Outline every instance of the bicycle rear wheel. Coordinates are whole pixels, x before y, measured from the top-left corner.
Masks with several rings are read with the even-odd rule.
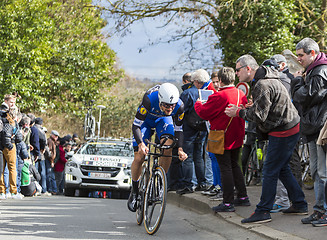
[[[249,186],[255,174],[256,168],[256,163],[255,165],[256,157],[256,151],[253,149],[252,149],[248,159],[248,162],[246,166],[245,176],[244,177],[246,185]]]
[[[163,219],[164,214],[166,205],[167,187],[167,181],[165,172],[162,167],[158,166],[154,171],[152,175],[148,184],[145,196],[144,205],[144,225],[147,233],[151,235],[157,232],[160,226]]]
[[[137,223],[139,226],[143,222],[144,204],[144,200],[146,189],[146,187],[148,176],[146,169],[146,166],[143,166],[143,170],[139,181],[139,192],[137,204],[136,217]]]
[[[302,180],[303,186],[305,189],[310,190],[314,188],[314,182],[311,176],[310,169],[310,158],[308,145],[305,143],[303,144],[301,144],[299,148],[300,150],[301,165],[302,171]]]

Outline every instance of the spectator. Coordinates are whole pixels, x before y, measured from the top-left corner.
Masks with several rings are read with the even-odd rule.
[[[192,81],[191,79],[192,73],[190,72],[186,73],[185,73],[182,78],[182,80],[183,84],[181,88],[182,88],[183,92],[184,91],[190,88],[191,86],[192,88]]]
[[[57,193],[57,188],[54,170],[55,161],[56,157],[56,141],[58,140],[59,134],[56,130],[52,130],[50,136],[47,140],[49,154],[46,158],[45,161],[47,172],[47,191],[54,195]]]
[[[3,176],[4,166],[4,162],[2,149],[0,146],[0,178],[4,177]],[[2,132],[3,128],[3,123],[2,118],[3,114],[5,114],[5,112],[3,112],[0,108],[0,133]],[[4,197],[6,196],[0,195],[0,199]],[[1,137],[1,133],[0,135]]]
[[[276,192],[277,180],[280,179],[288,191],[289,197],[292,203],[291,207],[282,212],[286,214],[307,214],[307,203],[303,192],[290,170],[289,163],[295,146],[299,137],[299,117],[297,111],[292,103],[287,91],[280,81],[278,71],[272,68],[264,66],[259,67],[255,59],[249,55],[242,55],[236,62],[236,72],[240,82],[252,82],[252,90],[253,104],[247,108],[236,106],[232,104],[226,108],[225,112],[228,116],[233,117],[239,116],[245,120],[255,122],[258,130],[267,135],[269,140],[266,158],[263,164],[263,176],[261,199],[254,213],[248,218],[243,219],[241,223],[261,223],[271,221],[270,211],[273,205]]]
[[[55,175],[57,190],[57,195],[63,195],[64,185],[64,170],[67,160],[65,157],[65,153],[66,155],[65,149],[69,143],[70,142],[66,142],[63,138],[58,141],[60,141],[59,146],[59,158],[57,162],[55,163],[54,167]]]
[[[168,185],[167,191],[175,191],[182,188],[183,173],[182,172],[182,163],[179,159],[178,157],[172,157],[172,159],[171,164],[167,173],[167,177]],[[181,88],[184,91],[192,87],[192,83],[191,79],[192,73],[185,73],[182,78],[182,82],[183,84]],[[177,156],[178,154],[178,147],[174,147],[172,151],[172,156]]]
[[[21,172],[24,165],[24,160],[28,159],[29,157],[27,149],[27,147],[24,141],[22,141],[16,143],[16,160],[17,178],[17,191],[19,195],[21,192],[20,186],[21,184]],[[20,122],[21,120],[22,114],[20,113],[18,113],[18,120],[16,121]],[[20,128],[19,130],[23,138],[23,133],[22,135],[23,130]]]
[[[40,180],[41,182],[41,177],[39,173],[35,167],[32,163],[31,160],[25,160],[24,162],[24,166],[22,172],[23,179],[22,177],[21,193],[25,196],[34,196],[41,195],[41,192],[42,188],[39,184]]]
[[[30,137],[30,144],[31,158],[33,162],[34,163],[36,163],[38,160],[39,162],[40,154],[40,149],[39,136],[39,132],[37,128],[35,126],[35,115],[31,113],[27,114],[27,115],[30,119],[30,128],[31,132]]]
[[[219,72],[212,72],[211,76],[211,80],[214,87],[216,91],[218,91],[220,86],[219,84],[218,73]]]
[[[183,148],[188,157],[182,164],[183,179],[182,184],[182,188],[176,191],[179,194],[193,193],[193,182],[192,184],[193,171],[195,170],[196,177],[197,181],[196,191],[202,191],[206,190],[205,171],[205,166],[203,148],[206,138],[207,134],[205,122],[197,115],[194,109],[194,104],[199,97],[198,89],[201,89],[209,80],[209,75],[204,69],[199,69],[192,73],[192,80],[193,86],[182,93],[180,97],[184,104],[185,120],[184,119],[183,129],[184,137]],[[193,124],[198,122],[200,124]]]
[[[16,157],[16,143],[21,142],[22,140],[22,136],[19,130],[19,127],[16,121],[18,113],[18,108],[14,105],[10,107],[6,118],[3,119],[3,130],[1,133],[1,149],[2,147],[4,161],[7,163],[9,172],[9,178],[11,198],[19,199],[23,198],[17,193],[17,180]],[[4,178],[2,174],[0,182],[0,199],[5,199],[5,189]]]
[[[286,74],[289,79],[292,80],[294,79],[294,75],[291,73],[290,73],[287,62],[286,58],[282,55],[280,54],[276,54],[271,57],[271,59],[276,61],[279,66],[279,68],[278,70],[283,73]]]
[[[26,145],[29,157],[30,158],[31,158],[30,147],[31,149],[30,140],[31,131],[30,126],[31,121],[30,118],[27,116],[23,116],[20,122],[19,123],[23,137],[23,140]]]
[[[203,151],[204,155],[205,167],[205,177],[207,185],[208,185],[206,190],[201,192],[203,193],[202,194],[211,196],[218,195],[218,193],[221,193],[221,189],[220,184],[221,184],[220,177],[220,170],[216,159],[214,154],[209,155],[211,154],[210,153],[206,151],[207,143],[207,137],[206,137]],[[211,79],[213,86],[217,92],[219,89],[219,87],[218,72],[213,72],[211,75]],[[214,197],[210,198],[214,200]],[[212,169],[215,167],[215,170]]]
[[[304,68],[304,73],[298,72],[294,74],[295,78],[291,81],[291,89],[294,103],[298,104],[302,107],[301,118],[301,131],[308,141],[310,158],[310,167],[311,175],[314,181],[315,203],[313,207],[314,212],[308,217],[301,220],[303,224],[309,224],[318,221],[317,225],[322,224],[327,224],[326,207],[326,199],[325,199],[327,171],[325,155],[321,148],[317,146],[316,142],[320,131],[327,118],[327,103],[326,99],[327,93],[327,59],[325,54],[320,51],[319,46],[312,38],[303,38],[296,46],[297,59]]]
[[[1,114],[1,118],[6,118],[7,116],[7,112],[9,111],[9,107],[15,106],[16,102],[16,97],[17,96],[8,94],[4,96],[4,101],[1,105],[0,108]],[[4,198],[11,198],[11,195],[9,191],[9,172],[8,167],[6,164],[6,162],[1,163],[4,164],[3,169],[0,171],[3,171],[5,187],[6,189],[6,197]],[[3,154],[2,151],[1,154]]]
[[[80,144],[81,142],[77,134],[75,132],[72,137],[72,149],[74,152],[78,152],[76,151],[80,148]]]
[[[1,104],[0,109],[0,110],[4,112],[8,112],[10,107],[12,107],[16,105],[16,97],[14,95],[7,94],[4,98],[4,102]]]
[[[39,117],[37,118],[35,118],[35,123],[34,127],[38,130],[39,142],[39,159],[35,164],[36,169],[38,170],[41,176],[41,180],[40,185],[42,186],[42,190],[41,194],[45,195],[46,196],[51,196],[51,192],[50,194],[47,190],[47,171],[46,167],[45,158],[44,154],[46,149],[47,143],[46,135],[43,129],[43,119]]]
[[[263,65],[267,64],[273,67],[279,71],[279,77],[281,82],[285,87],[290,95],[291,97],[291,89],[290,87],[291,81],[294,77],[289,71],[287,65],[286,59],[282,54],[277,54],[272,57],[264,62]],[[272,213],[279,212],[290,207],[290,204],[287,191],[282,183],[278,178],[277,184],[277,188],[276,193],[275,202],[271,211]],[[299,145],[298,142],[293,152],[292,157],[289,164],[291,171],[296,179],[299,185],[302,186],[301,160],[297,150]]]
[[[211,130],[225,130],[224,154],[215,154],[221,173],[223,193],[223,202],[212,209],[216,212],[230,212],[235,211],[234,205],[237,206],[249,206],[250,202],[248,198],[244,180],[240,167],[238,164],[240,149],[243,143],[245,124],[244,120],[239,118],[230,118],[224,113],[225,109],[229,104],[234,103],[237,105],[244,105],[248,102],[243,92],[239,90],[233,85],[235,78],[235,73],[233,69],[228,67],[224,67],[218,71],[219,86],[220,85],[219,91],[209,97],[207,102],[203,104],[199,100],[195,104],[195,109],[201,118],[209,120]],[[237,190],[237,199],[234,200],[234,186]]]
[[[221,201],[222,200],[221,179],[220,174],[220,170],[215,154],[206,151],[207,142],[207,138],[205,141],[204,149],[205,157],[205,175],[206,181],[209,185],[207,190],[203,191],[202,194],[212,196],[209,200],[217,200]],[[218,91],[219,87],[218,72],[213,72],[211,75],[212,84],[216,91]]]
[[[281,71],[280,65],[278,63],[274,58],[271,58],[266,60],[261,64],[263,65],[274,68],[274,69],[279,71],[279,79],[287,90],[289,94],[290,96],[291,94],[290,90],[291,80],[293,78],[291,78],[287,75]],[[284,60],[279,59],[280,61],[284,61]],[[284,58],[286,62],[285,56]],[[290,72],[289,74],[291,75]]]

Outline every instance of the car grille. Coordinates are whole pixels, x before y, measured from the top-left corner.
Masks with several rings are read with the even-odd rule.
[[[98,179],[86,179],[82,178],[82,183],[97,184],[108,184],[117,185],[117,181],[115,180]]]
[[[95,166],[93,166],[81,165],[80,168],[84,176],[88,176],[88,173],[91,172],[97,172],[110,173],[111,175],[111,177],[116,177],[120,170],[120,168],[114,167]]]

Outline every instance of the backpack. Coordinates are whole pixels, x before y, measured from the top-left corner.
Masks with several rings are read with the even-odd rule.
[[[29,167],[30,163],[26,161],[25,160],[24,165],[21,172],[21,186],[26,186],[30,185],[31,180],[30,176],[30,172]]]
[[[185,117],[186,123],[193,129],[199,131],[206,131],[207,129],[206,125],[206,121],[199,117],[199,116],[196,112],[193,105],[193,107],[192,109]]]

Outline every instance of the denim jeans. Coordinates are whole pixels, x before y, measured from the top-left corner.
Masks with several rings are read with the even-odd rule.
[[[10,192],[9,189],[10,188],[9,183],[9,172],[6,162],[4,163],[5,167],[3,171],[4,182],[6,190],[5,193],[9,193]]]
[[[55,174],[57,189],[57,193],[62,194],[64,189],[65,179],[65,171],[60,172],[56,172],[55,170]]]
[[[41,176],[41,179],[40,184],[42,188],[42,193],[45,193],[47,191],[46,176],[46,171],[45,160],[40,160],[35,163],[35,168],[37,169]]]
[[[215,186],[218,185],[221,187],[222,186],[221,181],[221,177],[220,170],[217,160],[215,156],[215,154],[208,152],[209,156],[211,160],[212,165],[213,179],[213,183]]]
[[[209,158],[209,154],[206,150],[206,144],[207,140],[205,140],[204,148],[204,152],[205,168],[205,175],[206,183],[209,185],[213,185],[214,181],[213,177],[212,162],[210,156]]]
[[[205,164],[203,152],[205,140],[207,135],[207,131],[201,131],[185,130],[184,133],[184,141],[183,148],[184,152],[188,155],[188,158],[184,161],[182,165],[183,177],[183,186],[190,188],[194,185],[192,183],[193,171],[193,163],[194,165],[195,174],[197,179],[197,184],[200,185],[205,184]]]
[[[21,175],[22,169],[24,165],[24,160],[20,159],[22,158],[17,158],[16,164],[17,172],[17,192],[19,193],[21,192],[20,188],[21,184]]]
[[[326,162],[325,157],[324,157],[318,152],[318,148],[315,141],[310,141],[308,144],[309,148],[310,160],[310,169],[311,175],[314,181],[315,204],[313,207],[313,209],[320,212],[325,213],[327,208],[326,206],[325,193],[325,189],[324,185],[326,181]]]
[[[272,208],[276,193],[277,181],[279,178],[284,185],[287,190],[290,200],[294,206],[294,207],[299,209],[303,208],[307,208],[307,203],[303,192],[292,173],[289,164],[295,146],[299,137],[299,133],[288,137],[279,137],[269,136],[269,142],[267,150],[267,155],[265,160],[263,164],[263,177],[261,198],[259,203],[256,207],[256,212],[269,212]]]
[[[45,159],[46,173],[46,179],[47,191],[50,192],[57,192],[57,189],[55,177],[54,170],[51,166],[51,165],[50,161],[46,160]]]

